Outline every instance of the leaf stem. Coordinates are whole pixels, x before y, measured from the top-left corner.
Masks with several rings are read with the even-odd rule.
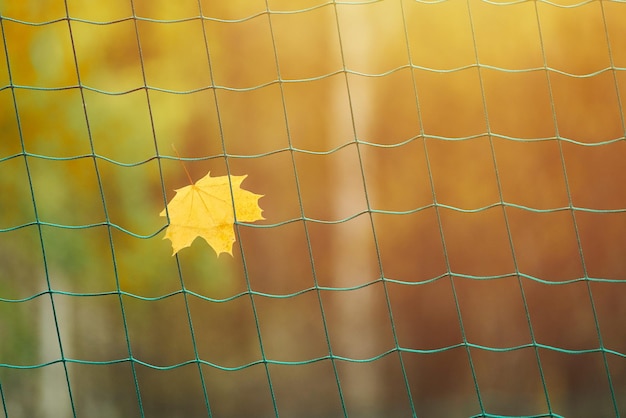
[[[171,145],[172,147],[187,176],[190,184],[193,185],[194,183],[190,175],[177,150],[173,143]]]

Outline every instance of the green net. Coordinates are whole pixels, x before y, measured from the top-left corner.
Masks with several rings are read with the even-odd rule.
[[[620,0],[574,2],[458,0],[430,1],[176,1],[120,0],[105,2],[0,0],[0,258],[0,409],[5,417],[308,417],[495,416],[560,417],[618,416],[626,414],[626,177],[625,162],[626,4]],[[168,221],[159,215],[176,190],[188,184],[186,169],[194,181],[205,175],[249,175],[242,186],[260,195],[265,220],[254,223],[237,222],[233,257],[216,253],[201,239],[172,257],[170,243],[162,239]]]

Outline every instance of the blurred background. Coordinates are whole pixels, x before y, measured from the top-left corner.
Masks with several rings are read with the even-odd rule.
[[[485,414],[584,417],[626,415],[626,168],[625,113],[626,85],[626,5],[620,1],[562,2],[487,2],[483,0],[328,2],[323,0],[153,1],[0,0],[0,391],[4,416],[11,417],[342,417],[457,417]],[[248,175],[242,186],[260,195],[265,221],[238,226],[233,257],[219,256],[201,239],[172,258],[170,241],[162,241],[167,220],[159,215],[176,190],[190,183],[178,156],[195,181],[205,175]]]

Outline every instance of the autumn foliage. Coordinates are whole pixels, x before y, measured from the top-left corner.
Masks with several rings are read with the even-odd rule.
[[[116,1],[107,3],[36,1],[3,2],[0,77],[0,333],[0,364],[54,364],[27,372],[0,366],[0,379],[11,417],[18,403],[27,417],[52,408],[42,400],[68,398],[59,354],[49,290],[57,291],[59,333],[67,359],[117,362],[104,366],[69,362],[74,401],[89,417],[106,410],[117,416],[139,416],[138,395],[146,416],[203,416],[208,405],[215,416],[336,416],[410,416],[535,415],[552,411],[566,417],[612,416],[626,413],[625,257],[626,237],[625,191],[626,7],[619,1],[566,2],[404,1],[359,2],[287,1]],[[211,219],[229,233],[215,251],[234,255],[217,258],[202,239],[180,252],[199,231],[180,239],[179,210],[159,217],[168,202],[184,202],[203,192],[204,179],[191,186],[178,160],[183,160],[194,180],[210,172],[223,180],[218,197],[225,205],[246,175],[245,188],[262,193],[263,220],[254,197],[250,217],[235,210],[227,220],[213,218],[215,211],[190,209],[194,220]],[[52,23],[34,26],[19,21]],[[182,156],[171,155],[172,143]]]
[[[239,187],[246,176],[230,176],[212,177],[208,174],[195,183],[176,190],[176,195],[159,215],[169,217],[169,225],[164,238],[171,240],[174,254],[186,247],[190,246],[196,237],[202,237],[215,251],[218,256],[224,252],[232,255],[232,246],[236,239],[234,227],[235,219],[239,222],[252,222],[262,219],[262,211],[257,202],[262,195],[257,195]]]

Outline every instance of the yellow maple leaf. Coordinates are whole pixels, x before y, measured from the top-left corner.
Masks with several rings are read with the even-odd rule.
[[[183,248],[189,247],[198,236],[203,237],[219,256],[223,252],[232,255],[232,246],[236,239],[234,230],[235,212],[237,221],[248,222],[264,219],[257,200],[264,195],[259,195],[240,188],[241,183],[248,175],[211,177],[209,173],[194,184],[175,190],[176,194],[166,207],[169,215],[169,222],[164,239],[171,239],[174,255]],[[162,210],[159,216],[166,216],[166,210]],[[233,212],[233,200],[236,208]],[[233,194],[231,196],[231,184]]]

